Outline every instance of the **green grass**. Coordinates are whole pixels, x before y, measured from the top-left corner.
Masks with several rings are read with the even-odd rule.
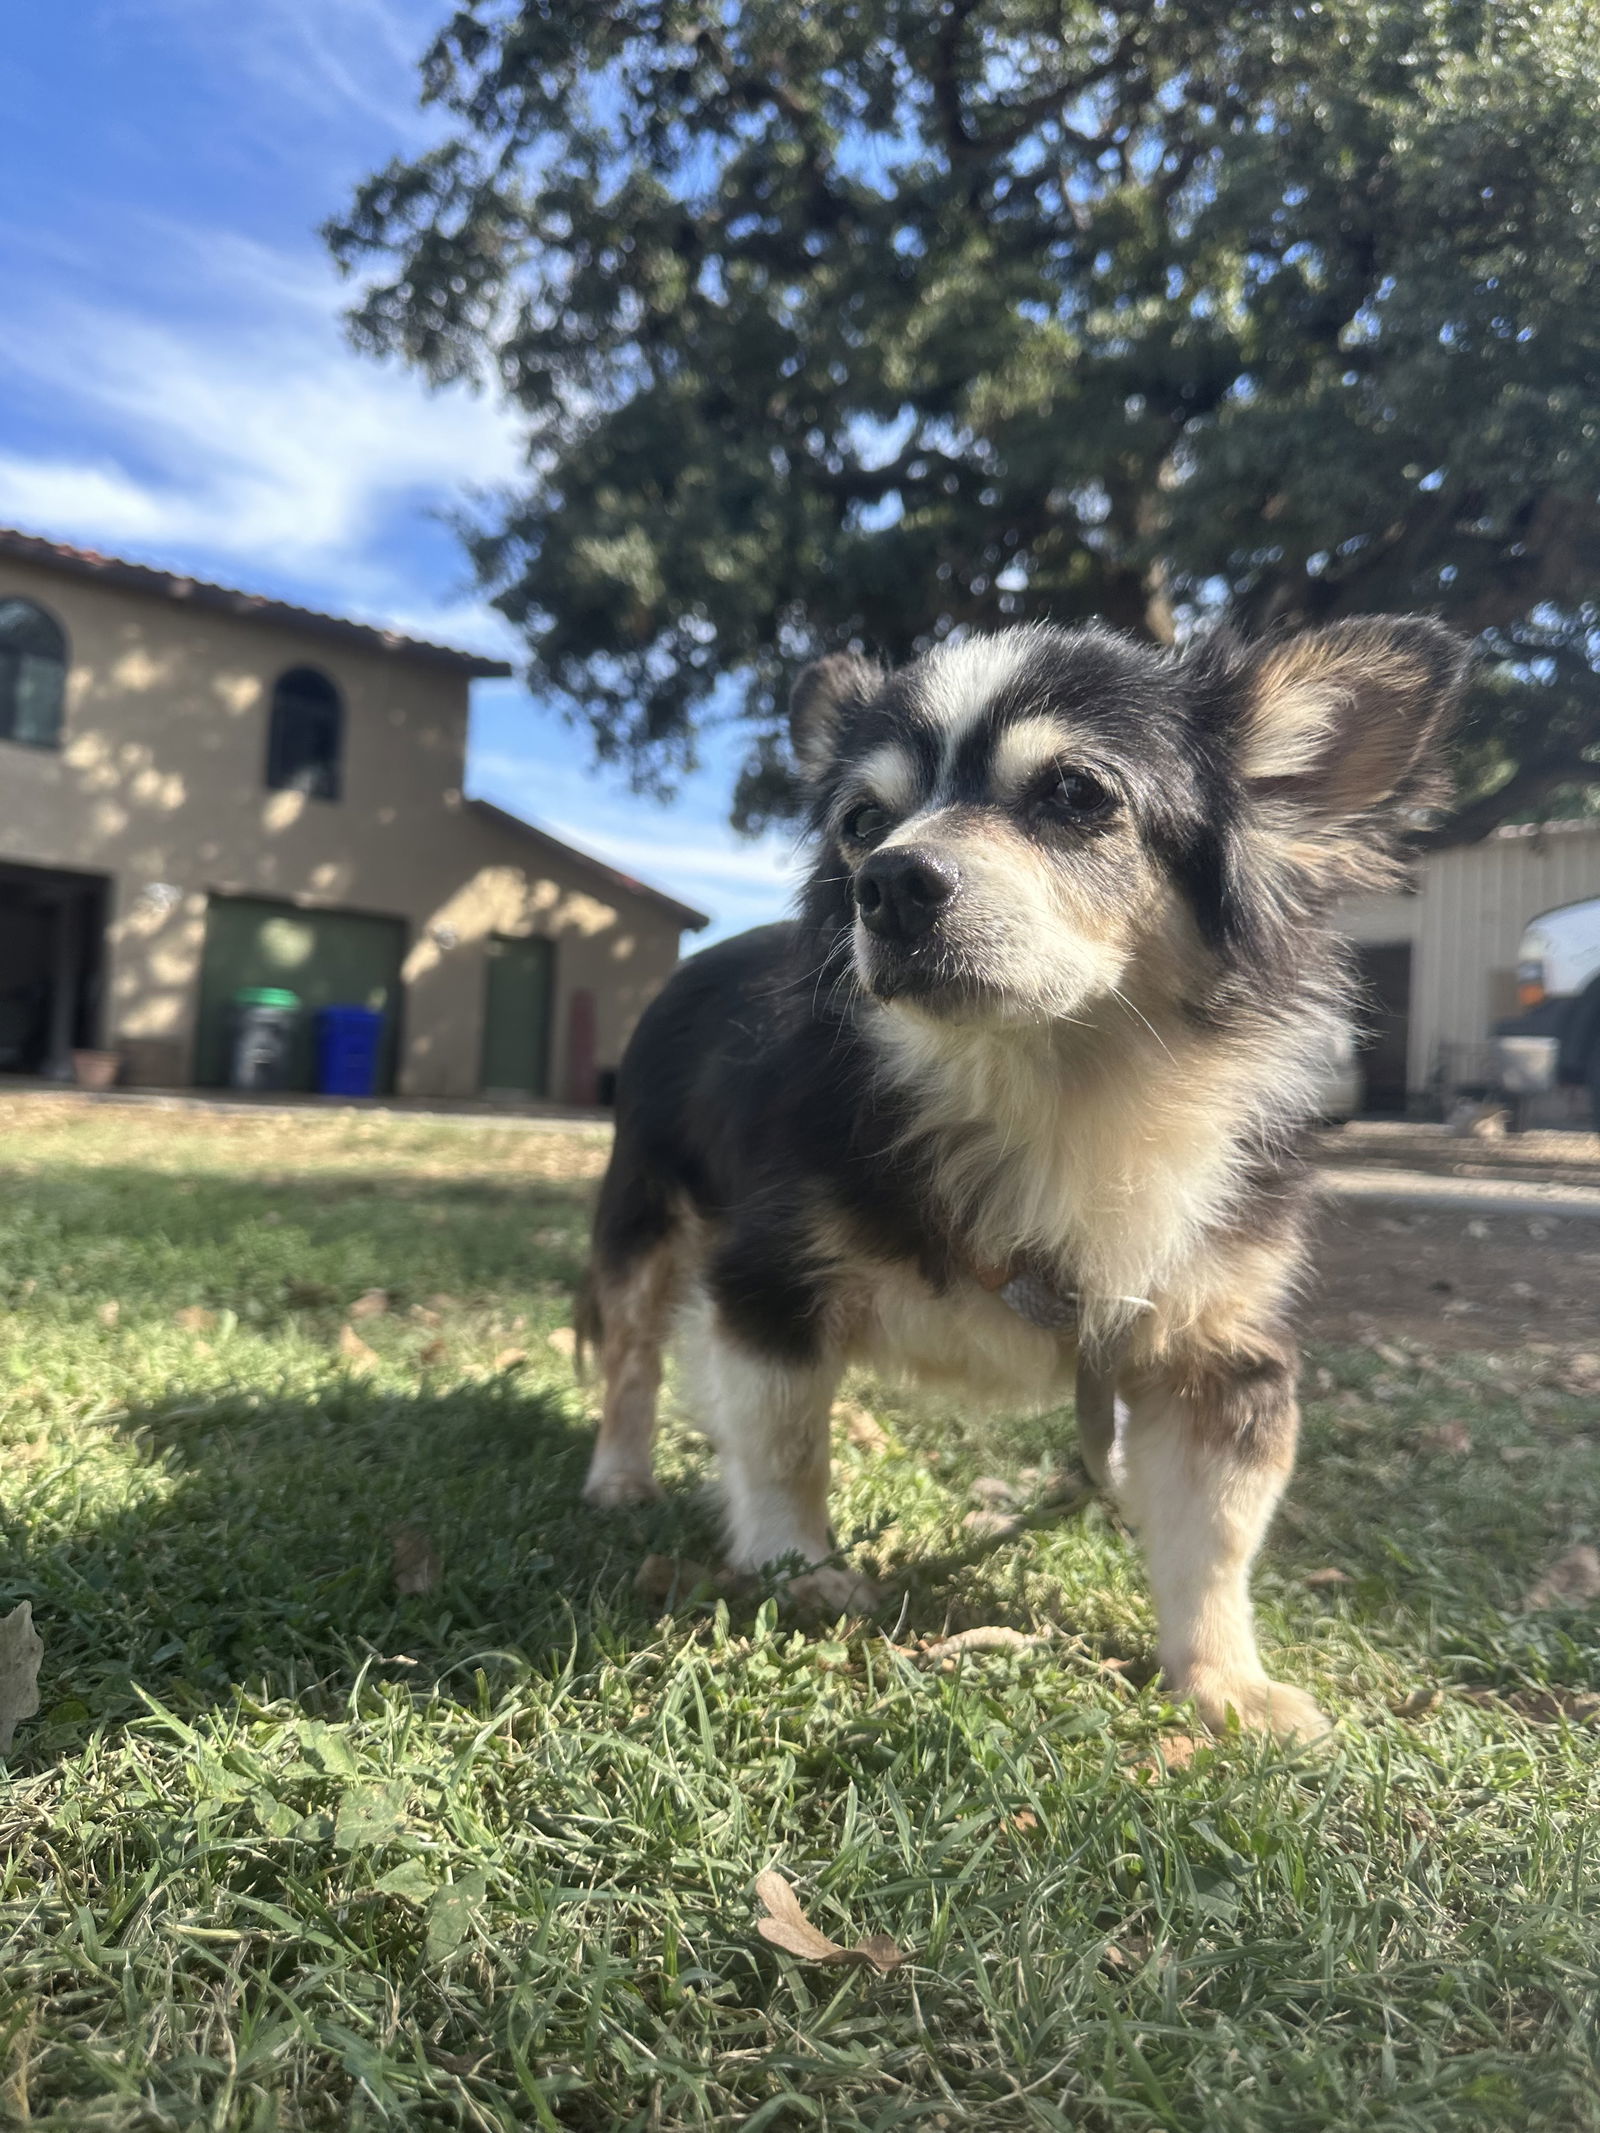
[[[657,1620],[631,1589],[644,1554],[713,1555],[703,1449],[681,1425],[667,1432],[668,1501],[630,1515],[581,1510],[586,1404],[546,1333],[567,1322],[597,1141],[419,1121],[230,1119],[18,1104],[0,1107],[0,1451],[5,1479],[0,1611],[28,1597],[46,1642],[41,1713],[20,1730],[0,1799],[0,2119],[89,2128],[772,2128],[1407,2129],[1596,2128],[1597,1740],[1533,1692],[1600,1686],[1600,1610],[1526,1614],[1518,1600],[1547,1558],[1600,1527],[1600,1481],[1580,1399],[1540,1383],[1538,1358],[1316,1356],[1305,1458],[1258,1579],[1265,1636],[1280,1668],[1340,1715],[1334,1746],[1307,1758],[1231,1737],[1182,1762],[1184,1720],[1149,1679],[1150,1620],[1135,1556],[1104,1509],[984,1548],[962,1524],[977,1476],[1019,1477],[1070,1441],[1060,1420],[980,1420],[874,1394],[890,1450],[839,1449],[838,1526],[905,1593],[904,1615],[863,1631],[801,1634],[768,1603],[691,1602]],[[888,1977],[804,1967],[755,1936],[754,1877],[776,1863],[824,1930],[891,1933],[915,1960]],[[920,1665],[919,1640],[986,1621],[1062,1632],[1031,1652]],[[431,1593],[396,1596],[391,1534],[423,1532],[443,1565]],[[378,1287],[392,1307],[356,1325],[373,1358],[339,1350],[351,1301]],[[1410,1720],[1390,1706],[1429,1688],[1439,1700]],[[1463,1420],[1470,1453],[1428,1438]]]

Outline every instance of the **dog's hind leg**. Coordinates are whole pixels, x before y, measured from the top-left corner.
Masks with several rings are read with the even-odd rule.
[[[697,1414],[719,1453],[727,1523],[730,1567],[745,1571],[797,1565],[786,1586],[796,1603],[834,1613],[871,1611],[882,1596],[872,1581],[827,1560],[835,1551],[829,1528],[830,1416],[841,1367],[835,1360],[796,1361],[760,1353],[728,1335],[709,1299],[702,1299],[688,1332],[686,1357]]]
[[[588,1314],[596,1334],[604,1387],[600,1427],[583,1492],[585,1500],[596,1506],[613,1507],[650,1500],[661,1494],[653,1473],[652,1448],[663,1356],[678,1273],[673,1239],[668,1236],[638,1253],[624,1271],[614,1272],[598,1264],[591,1270]]]
[[[1206,1725],[1218,1730],[1233,1710],[1242,1726],[1306,1738],[1325,1732],[1328,1724],[1310,1695],[1269,1678],[1257,1650],[1249,1590],[1249,1571],[1292,1467],[1298,1418],[1292,1362],[1280,1352],[1267,1351],[1252,1359],[1208,1359],[1202,1364],[1146,1370],[1123,1380],[1127,1416],[1118,1495],[1143,1542],[1157,1615],[1160,1659],[1168,1684],[1178,1696],[1193,1698]]]

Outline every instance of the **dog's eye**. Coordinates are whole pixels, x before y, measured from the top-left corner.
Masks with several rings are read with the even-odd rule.
[[[1041,793],[1042,805],[1058,818],[1084,822],[1103,815],[1114,805],[1114,795],[1106,785],[1091,772],[1077,767],[1064,767]]]
[[[886,809],[874,803],[864,803],[854,808],[845,816],[842,826],[845,836],[852,842],[865,843],[880,835],[890,824],[890,815]]]

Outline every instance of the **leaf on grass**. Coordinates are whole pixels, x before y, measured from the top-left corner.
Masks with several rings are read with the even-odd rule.
[[[844,1965],[872,1969],[886,1976],[909,1958],[888,1935],[874,1932],[848,1948],[828,1937],[809,1923],[790,1884],[777,1871],[769,1870],[756,1877],[755,1892],[769,1915],[757,1921],[757,1931],[767,1942],[801,1959],[835,1966]]]
[[[1462,1699],[1480,1707],[1499,1707],[1538,1724],[1552,1724],[1564,1719],[1585,1724],[1600,1717],[1600,1693],[1559,1687],[1466,1689],[1460,1692]]]
[[[374,1288],[362,1293],[349,1307],[349,1317],[353,1322],[387,1314],[390,1308],[389,1292],[380,1288]]]
[[[440,1313],[421,1304],[413,1304],[407,1316],[414,1322],[429,1328],[436,1327],[441,1323]]]
[[[992,1509],[984,1508],[968,1512],[962,1520],[963,1528],[981,1538],[1000,1539],[1010,1537],[1022,1529],[1021,1518]]]
[[[1421,1433],[1421,1442],[1427,1447],[1460,1455],[1469,1454],[1473,1448],[1473,1438],[1466,1426],[1457,1419],[1424,1428]]]
[[[23,1600],[0,1620],[0,1755],[9,1753],[18,1724],[39,1710],[38,1675],[44,1648],[42,1639],[32,1625],[31,1602]]]
[[[1141,1758],[1133,1766],[1137,1772],[1159,1777],[1186,1768],[1197,1756],[1216,1745],[1211,1741],[1184,1734],[1161,1735],[1154,1744],[1154,1753]]]
[[[292,1835],[300,1820],[300,1815],[294,1808],[281,1801],[266,1788],[258,1788],[249,1795],[249,1801],[262,1833],[269,1837],[280,1838]]]
[[[1390,1706],[1394,1716],[1410,1719],[1424,1716],[1438,1706],[1442,1699],[1440,1690],[1432,1687],[1418,1687]]]
[[[576,1355],[576,1333],[570,1325],[554,1328],[547,1336],[547,1344],[555,1353],[571,1361]]]
[[[1006,1818],[1004,1826],[1017,1834],[1028,1835],[1037,1830],[1039,1826],[1038,1816],[1031,1809],[1021,1809]]]
[[[1107,1942],[1102,1958],[1103,1965],[1115,1971],[1129,1971],[1142,1968],[1149,1960],[1153,1942],[1146,1936],[1136,1932],[1122,1935],[1122,1940]]]
[[[418,1360],[421,1367],[428,1368],[435,1367],[444,1361],[448,1353],[447,1344],[442,1338],[436,1337],[425,1344],[419,1354]]]
[[[173,1323],[183,1331],[200,1332],[213,1328],[217,1322],[217,1313],[203,1306],[191,1305],[174,1313]]]
[[[376,1366],[379,1359],[376,1353],[355,1331],[353,1326],[347,1323],[341,1329],[338,1344],[339,1353],[353,1368],[362,1371],[370,1370]]]
[[[1324,1589],[1352,1583],[1351,1574],[1336,1566],[1327,1566],[1307,1574],[1302,1581],[1310,1589]]]
[[[300,1745],[325,1775],[354,1778],[358,1776],[360,1766],[348,1741],[344,1736],[320,1720],[301,1721],[298,1730]]]
[[[404,1810],[408,1787],[404,1780],[347,1787],[340,1799],[334,1824],[334,1842],[339,1849],[348,1851],[378,1847],[393,1841],[404,1828]]]
[[[973,1652],[1000,1651],[1019,1653],[1033,1650],[1052,1642],[1048,1633],[1028,1634],[1002,1625],[984,1625],[960,1631],[925,1648],[919,1657],[924,1664],[954,1663],[959,1658]]]
[[[977,1478],[970,1486],[969,1494],[976,1503],[989,1509],[1012,1511],[1018,1508],[1021,1499],[1018,1490],[1003,1478],[991,1476]]]
[[[96,1316],[101,1326],[110,1329],[116,1326],[120,1318],[121,1306],[119,1300],[111,1299],[101,1304],[97,1309]]]
[[[1582,1544],[1568,1550],[1549,1565],[1524,1597],[1523,1607],[1527,1612],[1581,1606],[1600,1596],[1600,1555],[1592,1545]]]
[[[528,1359],[526,1351],[520,1348],[509,1347],[499,1352],[495,1357],[491,1367],[496,1374],[508,1372],[525,1364]]]
[[[653,1553],[643,1559],[633,1581],[634,1592],[642,1599],[652,1604],[666,1606],[674,1597],[687,1598],[702,1589],[715,1590],[722,1583],[714,1569],[696,1560]]]
[[[460,1947],[470,1930],[473,1914],[481,1905],[487,1892],[487,1875],[481,1871],[474,1871],[437,1890],[428,1905],[425,1950],[427,1960],[436,1963],[445,1960]]]
[[[841,1400],[836,1404],[833,1413],[834,1423],[842,1428],[849,1444],[857,1449],[873,1453],[881,1453],[887,1449],[890,1441],[887,1432],[870,1412],[856,1403]]]
[[[374,1893],[395,1896],[419,1905],[427,1904],[433,1894],[434,1884],[422,1860],[411,1858],[391,1869],[374,1884]]]
[[[415,1525],[402,1525],[392,1530],[393,1578],[396,1592],[404,1596],[421,1596],[432,1592],[438,1585],[442,1571],[442,1563],[427,1533]]]

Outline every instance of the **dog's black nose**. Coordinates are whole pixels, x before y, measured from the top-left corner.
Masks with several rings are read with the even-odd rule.
[[[951,862],[915,848],[898,848],[879,852],[865,862],[854,882],[855,901],[865,927],[876,936],[892,943],[908,944],[926,936],[957,891],[960,876]]]

